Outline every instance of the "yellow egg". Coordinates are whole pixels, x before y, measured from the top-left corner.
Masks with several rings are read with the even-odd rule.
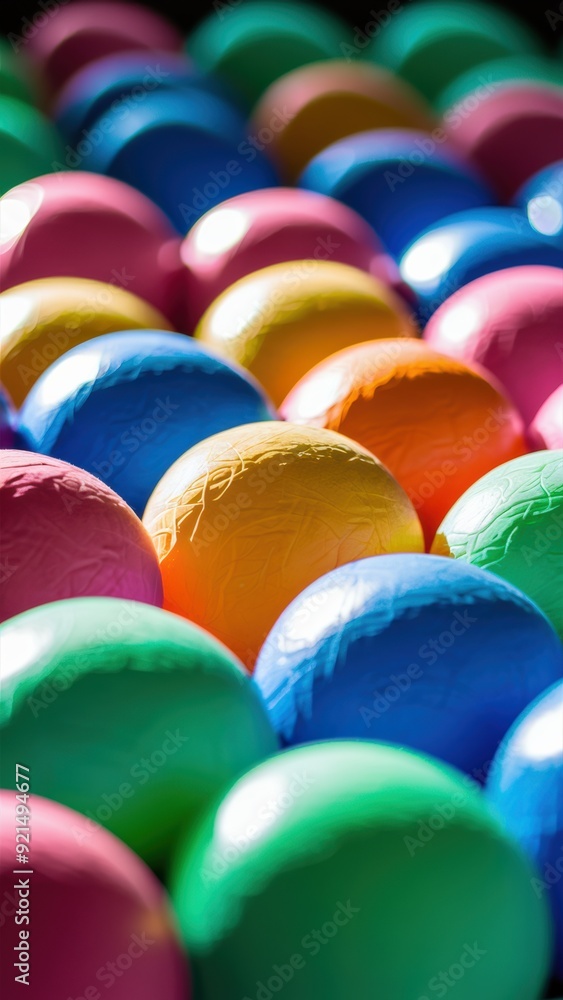
[[[159,311],[135,295],[117,286],[87,279],[67,277],[55,277],[30,281],[11,288],[0,294],[0,380],[6,388],[17,406],[21,405],[27,394],[42,373],[49,365],[72,347],[106,333],[139,328],[171,330],[170,323]]]
[[[345,264],[327,261],[303,260],[276,264],[247,275],[225,290],[205,312],[194,335],[226,359],[239,363],[251,372],[262,384],[275,404],[280,404],[290,390],[307,371],[330,354],[356,343],[383,338],[416,337],[417,325],[400,297],[379,280],[358,269]]]

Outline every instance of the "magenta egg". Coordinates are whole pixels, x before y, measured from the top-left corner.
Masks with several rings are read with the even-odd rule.
[[[563,383],[544,401],[531,424],[529,430],[530,442],[535,450],[554,449],[563,449]],[[563,362],[563,353],[560,361]]]
[[[162,606],[162,585],[155,551],[142,523],[122,499],[101,481],[83,470],[60,460],[17,450],[0,450],[0,507],[2,518],[2,531],[0,539],[0,622],[31,608],[63,598],[90,596],[114,596]]]
[[[14,777],[15,790],[0,790],[0,889],[2,904],[0,955],[5,976],[3,1000],[15,1000],[23,994],[30,1000],[95,1000],[111,988],[111,1000],[155,1000],[156,996],[172,1000],[189,1000],[191,993],[188,966],[178,941],[175,923],[165,890],[143,861],[118,839],[92,820],[51,800],[28,793],[33,786],[33,776],[24,765]]]
[[[563,276],[560,268],[545,266],[519,266],[487,274],[467,284],[444,302],[431,318],[424,331],[424,338],[436,350],[468,363],[479,363],[498,379],[528,424],[549,395],[561,383],[563,374],[563,359],[561,347],[563,323]]]
[[[186,272],[188,329],[194,326],[214,299],[235,281],[261,268],[286,261],[307,259],[330,260],[351,265],[368,272],[399,291],[403,289],[398,267],[386,252],[372,228],[352,209],[326,195],[290,188],[256,190],[231,198],[206,213],[191,229],[183,241],[180,253]]]
[[[141,193],[121,181],[92,173],[63,171],[40,177],[12,188],[0,200],[2,231],[0,238],[0,262],[2,289],[42,277],[65,276],[89,278],[117,285],[144,298],[162,312],[175,324],[179,316],[182,295],[179,253],[179,238],[160,209]]]

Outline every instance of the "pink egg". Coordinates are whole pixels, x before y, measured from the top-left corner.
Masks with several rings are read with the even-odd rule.
[[[482,171],[496,189],[499,196],[508,202],[517,190],[530,176],[551,163],[563,158],[563,88],[537,82],[531,83],[518,81],[505,83],[500,87],[487,92],[481,89],[465,97],[444,114],[444,128],[455,143]]]
[[[291,188],[255,190],[230,199],[206,213],[192,228],[183,241],[180,252],[186,271],[188,330],[192,329],[215,298],[237,280],[261,268],[286,261],[307,259],[330,260],[351,265],[370,273],[387,284],[404,293],[398,267],[385,250],[371,227],[352,209],[325,195]]]
[[[23,791],[0,790],[0,889],[2,904],[0,947],[4,980],[3,1000],[16,1000],[23,995],[30,1000],[97,1000],[111,988],[111,1000],[189,1000],[191,993],[187,963],[179,944],[174,920],[165,891],[148,867],[120,840],[88,818],[57,803]],[[33,776],[21,769],[18,783],[22,789],[33,787]],[[20,831],[16,848],[16,828]]]
[[[529,430],[530,442],[535,450],[552,449],[563,449],[563,384],[561,384],[543,403],[531,424]]]
[[[498,379],[528,424],[551,392],[561,383],[563,375],[562,335],[563,325],[563,275],[560,269],[547,266],[520,266],[487,274],[467,284],[444,302],[431,318],[424,331],[424,338],[436,350],[469,363],[479,363]]]
[[[97,58],[124,51],[147,50],[180,50],[182,43],[182,38],[173,27],[158,14],[140,5],[117,2],[74,2],[67,6],[53,3],[54,13],[45,13],[45,19],[36,32],[28,37],[28,54],[34,60],[45,79],[54,90],[60,88],[73,73]]]
[[[96,174],[66,171],[40,177],[11,189],[0,200],[2,231],[0,238],[1,288],[5,289],[33,279],[55,276],[70,276],[100,280],[133,292],[159,309],[176,325],[179,317],[182,297],[182,279],[179,255],[180,240],[161,210],[141,193],[121,181]]]
[[[114,596],[162,606],[162,587],[156,554],[150,539],[141,522],[123,500],[106,485],[87,472],[60,460],[17,450],[0,450],[0,506],[2,525],[0,540],[0,622],[30,608],[61,599],[86,596]]]

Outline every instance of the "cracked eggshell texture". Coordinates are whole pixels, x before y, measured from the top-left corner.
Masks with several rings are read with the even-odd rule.
[[[532,889],[533,870],[467,777],[437,762],[386,744],[342,740],[296,748],[271,758],[243,776],[210,814],[196,841],[181,846],[171,894],[203,997],[225,1000],[267,996],[259,987],[284,969],[294,972],[286,988],[291,1000],[358,1000],[423,998],[440,969],[448,969],[467,946],[481,949],[468,974],[456,980],[455,995],[460,1000],[538,1000],[548,972],[551,950],[547,902]],[[244,846],[232,860],[233,843]]]
[[[26,803],[31,813],[30,882],[30,926],[5,918],[0,950],[3,970],[11,969],[21,929],[30,931],[31,973],[25,995],[31,1000],[59,1000],[63,997],[83,997],[86,984],[112,986],[112,1000],[153,1000],[156,995],[172,1000],[189,1000],[191,994],[189,970],[178,939],[176,924],[166,893],[152,872],[124,844],[88,818],[53,801],[32,793]],[[0,790],[0,890],[3,901],[17,898],[14,889],[15,830],[22,820],[16,813],[17,800],[14,791]],[[14,1000],[20,993],[20,983],[6,984],[5,1000]],[[118,968],[127,972],[114,975],[106,963],[121,960]],[[124,963],[123,955],[133,958],[128,967]]]
[[[255,134],[270,134],[268,147],[269,155],[278,166],[283,177],[291,183],[295,182],[308,162],[326,146],[353,133],[379,128],[412,128],[430,132],[438,123],[423,98],[407,83],[384,68],[359,61],[332,60],[301,67],[279,78],[265,91],[253,112],[253,130]],[[279,109],[284,109],[281,122]]]
[[[541,451],[514,459],[493,470],[471,486],[448,513],[439,528],[432,546],[433,553],[462,559],[493,572],[519,588],[543,610],[563,640],[563,450]]]
[[[312,366],[335,351],[361,341],[393,337],[417,337],[418,330],[414,319],[401,299],[382,282],[358,269],[341,263],[325,261],[297,260],[267,267],[241,279],[223,292],[204,314],[195,332],[195,337],[227,358],[244,366],[260,381],[277,406],[295,384]]]
[[[500,578],[470,565],[429,555],[399,554],[369,558],[342,566],[311,584],[285,609],[260,651],[254,675],[275,727],[285,746],[326,739],[351,738],[388,741],[432,755],[482,780],[487,767],[506,731],[527,704],[563,673],[563,647],[548,620],[528,598]]]
[[[280,422],[248,425],[218,434],[198,444],[170,467],[148,502],[143,521],[155,544],[163,577],[166,607],[193,620],[217,636],[251,668],[264,639],[282,610],[309,583],[334,567],[365,556],[394,551],[421,551],[423,543],[419,520],[409,499],[385,468],[365,449],[339,434],[321,429],[300,427]]]
[[[563,879],[554,876],[560,874],[563,838],[563,681],[561,679],[531,704],[516,721],[500,748],[493,762],[487,789],[489,799],[500,815],[506,828],[518,842],[535,866],[536,872],[534,887],[549,900],[554,920],[556,940],[555,974],[563,981]]]
[[[354,266],[371,274],[385,283],[400,290],[401,281],[397,265],[385,251],[374,230],[352,208],[324,195],[292,188],[255,190],[229,199],[208,212],[191,229],[182,244],[180,253],[185,270],[188,317],[187,328],[192,329],[212,302],[228,287],[243,277],[267,266],[295,260],[330,260]]]
[[[0,200],[3,225],[0,240],[0,259],[3,290],[36,279],[58,276],[86,278],[119,285],[149,302],[175,324],[178,320],[183,293],[179,251],[180,239],[161,210],[139,191],[116,179],[82,171],[67,171],[40,177],[11,189]]]
[[[163,315],[139,297],[115,285],[81,278],[55,277],[29,281],[0,293],[0,378],[11,394],[16,405],[20,406],[29,391],[43,371],[63,354],[75,346],[109,332],[147,328],[170,330],[170,324]]]
[[[322,361],[304,377],[289,394],[279,410],[288,421],[337,431],[357,441],[383,462],[407,492],[418,513],[429,544],[442,519],[454,502],[473,482],[495,466],[526,451],[521,418],[508,400],[478,371],[432,350],[423,342],[403,339],[374,341],[347,348]]]
[[[160,871],[166,869],[178,834],[196,822],[202,809],[239,775],[279,747],[261,699],[239,661],[215,639],[184,619],[130,600],[77,598],[34,609],[0,626],[2,669],[1,735],[3,748],[0,785],[13,787],[15,766],[25,745],[34,790],[98,820]],[[121,790],[124,782],[131,786],[128,795]]]
[[[538,450],[545,449],[563,449],[563,383],[546,399],[535,416],[529,428],[529,436],[532,443]]]
[[[139,519],[118,495],[102,482],[83,470],[56,459],[17,450],[0,452],[0,507],[2,515],[0,606],[0,622],[35,606],[59,599],[92,595],[122,597],[157,605],[162,603],[162,585],[157,561],[150,540]]]
[[[432,316],[424,331],[424,339],[434,349],[466,363],[478,362],[499,380],[527,423],[531,421],[541,404],[563,379],[563,358],[560,347],[563,324],[563,273],[560,268],[544,266],[522,266],[502,270],[477,278],[448,298]]]

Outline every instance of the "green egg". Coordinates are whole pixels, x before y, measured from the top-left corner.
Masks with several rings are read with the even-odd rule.
[[[503,84],[515,81],[523,83],[534,82],[563,86],[563,66],[558,62],[539,55],[517,55],[509,56],[473,67],[454,79],[440,95],[437,104],[439,110],[443,112],[473,93],[488,92],[500,88]]]
[[[62,168],[64,164],[64,153],[61,141],[53,125],[40,111],[25,102],[12,97],[0,96],[0,195],[18,184]]]

